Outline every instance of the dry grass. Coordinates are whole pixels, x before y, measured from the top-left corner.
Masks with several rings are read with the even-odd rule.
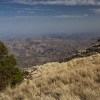
[[[31,76],[29,80],[25,79],[23,83],[21,85],[17,86],[13,89],[12,90],[9,86],[4,92],[0,93],[0,100],[100,100],[99,97],[100,99],[100,54],[98,54],[88,57],[75,59],[71,61],[63,63],[50,63],[40,66],[39,67],[36,71],[31,71],[34,69],[32,68],[28,69],[32,77]]]

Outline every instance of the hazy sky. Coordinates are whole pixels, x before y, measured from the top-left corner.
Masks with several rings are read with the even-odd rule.
[[[27,34],[31,33],[35,34],[52,33],[68,33],[87,32],[100,32],[100,1],[98,0],[0,0],[0,37],[3,36],[19,34]]]

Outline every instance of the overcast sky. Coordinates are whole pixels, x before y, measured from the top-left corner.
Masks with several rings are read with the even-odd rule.
[[[30,34],[28,33],[35,34],[41,34],[46,33],[44,34],[51,33],[68,33],[87,32],[100,32],[100,1],[98,0],[0,0],[0,36],[12,35],[19,34]]]

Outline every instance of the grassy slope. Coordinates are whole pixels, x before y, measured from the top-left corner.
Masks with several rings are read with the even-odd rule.
[[[68,62],[60,63],[50,63],[40,66],[39,67],[36,71],[33,71],[33,68],[28,69],[28,72],[29,70],[31,77],[27,80],[26,78],[22,84],[13,89],[9,88],[7,88],[4,92],[0,93],[0,100],[100,100],[99,97],[100,99],[100,54],[96,54],[88,57],[74,59]]]

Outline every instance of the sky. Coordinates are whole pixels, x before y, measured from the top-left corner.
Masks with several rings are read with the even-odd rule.
[[[31,34],[35,34],[39,35],[39,34],[58,33],[79,33],[94,32],[92,33],[100,32],[100,0],[0,0],[0,37],[9,36],[14,36],[24,34],[30,35]]]

